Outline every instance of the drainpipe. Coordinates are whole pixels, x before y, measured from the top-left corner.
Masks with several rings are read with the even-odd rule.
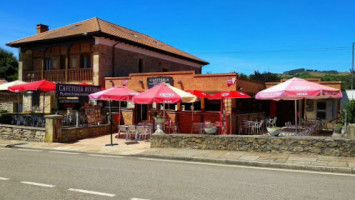
[[[119,45],[119,42],[115,42],[117,43],[113,44],[112,49],[112,74],[111,75],[112,77],[115,76],[114,63],[115,65],[115,47],[118,43]]]

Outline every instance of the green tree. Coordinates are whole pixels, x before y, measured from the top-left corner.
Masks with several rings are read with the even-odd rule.
[[[17,59],[12,52],[10,52],[1,48],[0,49],[0,78],[7,79],[5,80],[10,81],[17,80],[18,78],[18,63]]]
[[[344,108],[344,110],[345,110],[347,114],[346,115],[346,119],[347,123],[355,123],[355,100],[351,100]],[[343,119],[345,122],[345,115],[343,115]]]
[[[254,71],[254,74],[252,74],[248,77],[252,80],[254,80],[264,82],[280,82],[281,77],[280,76],[280,75],[269,72],[265,72],[261,73],[258,71]]]

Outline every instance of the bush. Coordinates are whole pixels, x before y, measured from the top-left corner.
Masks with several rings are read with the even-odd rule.
[[[351,100],[344,108],[344,109],[346,112],[346,122],[349,123],[355,123],[355,100]],[[345,113],[343,116],[343,120],[345,123]]]

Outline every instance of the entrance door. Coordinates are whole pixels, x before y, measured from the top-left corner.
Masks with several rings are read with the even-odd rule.
[[[136,110],[137,122],[144,121],[144,120],[148,120],[147,113],[148,109],[148,105],[144,104],[137,104],[136,106]]]

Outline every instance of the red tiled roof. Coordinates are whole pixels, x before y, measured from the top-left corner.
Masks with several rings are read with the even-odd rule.
[[[173,54],[205,65],[209,63],[205,61],[173,47],[149,36],[117,25],[103,20],[96,17],[91,19],[80,22],[75,23],[67,26],[45,32],[25,38],[11,42],[7,44],[8,46],[17,47],[28,43],[51,40],[55,39],[64,38],[75,36],[79,36],[85,34],[91,34],[93,35],[102,33],[107,35],[121,39],[143,46],[160,51],[166,52],[172,54]]]

